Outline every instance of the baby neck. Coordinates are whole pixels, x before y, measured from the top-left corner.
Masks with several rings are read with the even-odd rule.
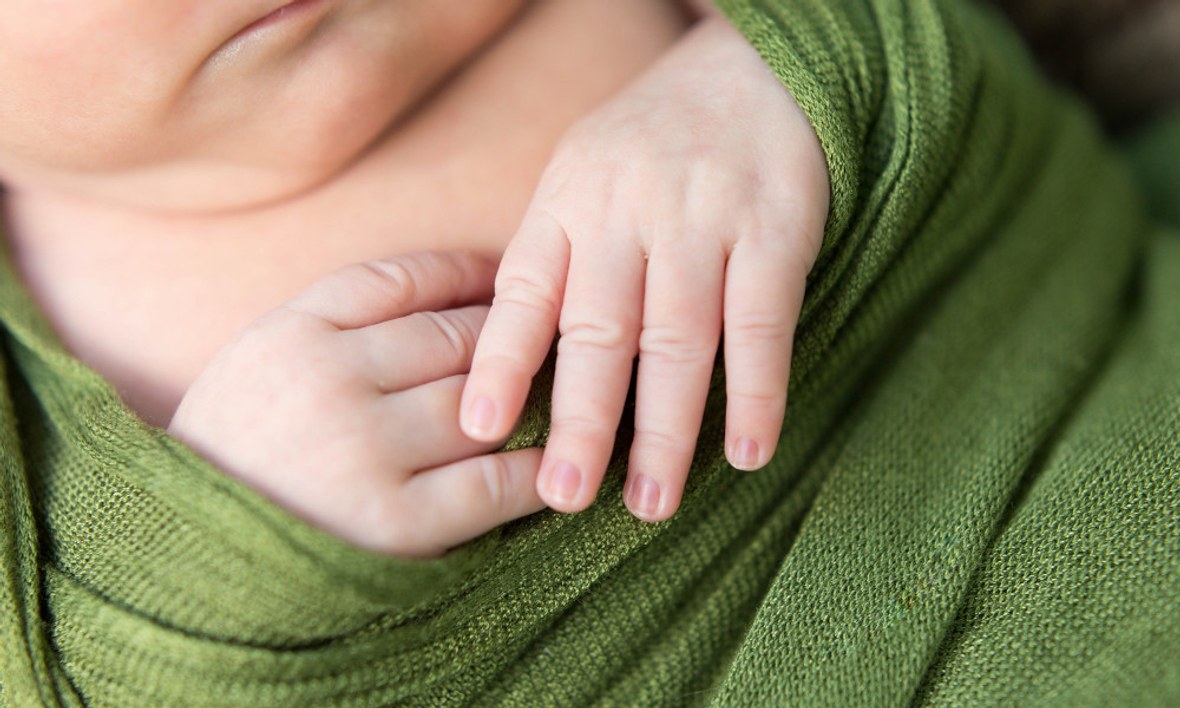
[[[115,206],[48,190],[12,188],[5,200],[9,244],[17,269],[69,349],[118,386],[130,406],[153,423],[165,424],[186,389],[216,351],[250,322],[319,277],[344,264],[419,250],[468,248],[499,254],[513,234],[548,157],[564,130],[632,79],[682,34],[687,22],[677,2],[636,3],[632,0],[552,0],[534,3],[501,37],[355,163],[322,186],[271,204],[220,214],[164,214]]]

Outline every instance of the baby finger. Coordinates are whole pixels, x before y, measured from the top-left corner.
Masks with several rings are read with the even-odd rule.
[[[505,252],[496,279],[496,295],[485,326],[477,345],[465,394],[460,423],[465,433],[476,439],[487,440],[505,436],[523,407],[531,382],[551,348],[556,331],[569,256],[569,246],[564,229],[552,218],[541,211],[526,216],[519,233]]]
[[[575,244],[561,317],[561,330],[552,395],[551,430],[537,487],[541,496],[554,509],[565,512],[581,511],[589,506],[596,495],[610,457],[630,381],[634,358],[637,352],[645,261],[636,246],[623,240],[606,238],[600,243],[586,246],[587,253],[579,253]]]
[[[313,316],[323,320],[338,329],[355,329],[424,310],[441,310],[485,301],[491,296],[497,263],[473,251],[434,251],[404,254],[393,258],[350,264],[311,284],[284,305],[286,310]]]
[[[726,272],[725,292],[724,351],[727,399],[726,422],[726,455],[732,466],[745,470],[759,469],[768,462],[777,445],[786,409],[788,381],[794,333],[804,294],[808,267],[802,258],[791,258],[791,252],[768,254],[751,242],[739,242],[731,254]],[[778,249],[789,249],[790,245],[779,245]]]
[[[721,328],[724,252],[719,248],[670,246],[665,253],[658,243],[650,255],[644,298],[643,329],[640,333],[634,440],[630,451],[628,481],[624,490],[624,501],[636,517],[651,522],[667,519],[676,511],[692,460],[717,351]]]
[[[346,351],[341,355],[355,365],[360,373],[386,393],[402,390],[469,371],[476,340],[486,318],[488,307],[482,304],[438,312],[425,311],[339,334]]]
[[[503,445],[503,438],[492,441],[477,441],[466,436],[457,425],[459,403],[466,376],[457,375],[398,392],[382,396],[378,400],[372,417],[377,428],[374,444],[378,444],[399,460],[404,469],[417,470],[448,464],[465,458],[490,452]]]
[[[400,548],[389,550],[398,555],[425,557],[436,556],[451,548],[487,532],[504,523],[535,513],[545,507],[536,492],[536,477],[542,453],[540,449],[531,448],[470,458],[441,467],[416,473],[402,488],[399,508],[406,515],[398,520]]]

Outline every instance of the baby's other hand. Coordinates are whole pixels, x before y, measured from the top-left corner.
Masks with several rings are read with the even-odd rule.
[[[312,523],[359,546],[404,557],[431,557],[504,523],[544,508],[534,489],[541,453],[534,449],[489,455],[502,441],[476,442],[464,435],[457,425],[459,397],[488,307],[477,304],[491,297],[496,264],[470,253],[425,253],[346,267],[316,283],[284,305],[260,318],[216,357],[187,392],[167,430],[209,461]]]
[[[531,381],[550,348],[555,330],[560,332],[552,405],[552,427],[538,479],[538,495],[553,508],[569,512],[587,508],[600,486],[617,431],[636,354],[639,358],[633,442],[624,499],[635,516],[650,521],[666,520],[677,509],[693,455],[718,346],[723,331],[727,387],[726,454],[733,466],[751,471],[766,464],[775,450],[784,417],[792,340],[808,274],[820,247],[829,200],[826,161],[815,132],[801,109],[745,39],[721,16],[713,13],[634,84],[570,130],[554,154],[520,228],[500,264],[493,307],[478,342],[461,409],[463,430],[474,439],[489,441],[505,436],[522,408]]]

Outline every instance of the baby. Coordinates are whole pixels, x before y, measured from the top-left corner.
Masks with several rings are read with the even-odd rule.
[[[659,522],[675,513],[690,465],[717,349],[724,332],[727,457],[738,469],[759,469],[773,454],[784,417],[792,335],[827,213],[828,187],[824,155],[806,117],[745,39],[705,2],[691,7],[695,24],[682,35],[685,9],[670,0],[484,0],[468,3],[320,0],[214,3],[203,0],[64,0],[53,14],[38,3],[10,0],[0,7],[0,170],[10,246],[27,284],[73,351],[122,388],[129,405],[220,467],[316,525],[366,548],[409,557],[431,556],[545,506],[570,513],[588,507],[601,484],[637,356],[635,432],[623,498],[637,518]],[[550,435],[545,449],[495,453],[517,421],[531,381],[559,332]],[[507,244],[496,227],[477,234],[485,215],[508,213],[520,226]],[[487,200],[453,187],[457,174],[486,180]],[[574,87],[558,66],[593,54]],[[526,208],[512,208],[515,184],[536,187]],[[479,166],[520,163],[500,184]],[[195,317],[178,323],[175,310],[201,298]],[[404,215],[393,228],[377,228],[383,212]],[[122,315],[98,325],[91,306]],[[522,75],[554,92],[525,91]],[[232,342],[225,332],[253,320]],[[365,262],[322,275],[346,260]]]

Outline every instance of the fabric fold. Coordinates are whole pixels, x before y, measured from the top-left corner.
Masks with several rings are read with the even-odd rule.
[[[652,526],[633,519],[619,499],[631,429],[624,423],[599,499],[586,513],[533,515],[432,563],[396,561],[358,551],[315,530],[210,467],[181,445],[135,419],[105,382],[65,353],[11,272],[0,273],[0,310],[8,401],[0,429],[3,471],[0,638],[19,642],[0,652],[0,701],[17,706],[44,699],[105,705],[350,705],[503,703],[863,704],[996,702],[1089,699],[1164,704],[1180,699],[1180,673],[1158,657],[1180,655],[1179,449],[1177,445],[1180,238],[1153,225],[1122,159],[1104,141],[1081,106],[1048,88],[997,17],[955,0],[720,0],[721,7],[798,99],[820,136],[832,175],[832,211],[797,335],[788,417],[776,459],[757,474],[738,473],[724,462],[724,377],[717,371],[683,505],[674,519]],[[544,442],[551,367],[539,374],[514,447]]]

